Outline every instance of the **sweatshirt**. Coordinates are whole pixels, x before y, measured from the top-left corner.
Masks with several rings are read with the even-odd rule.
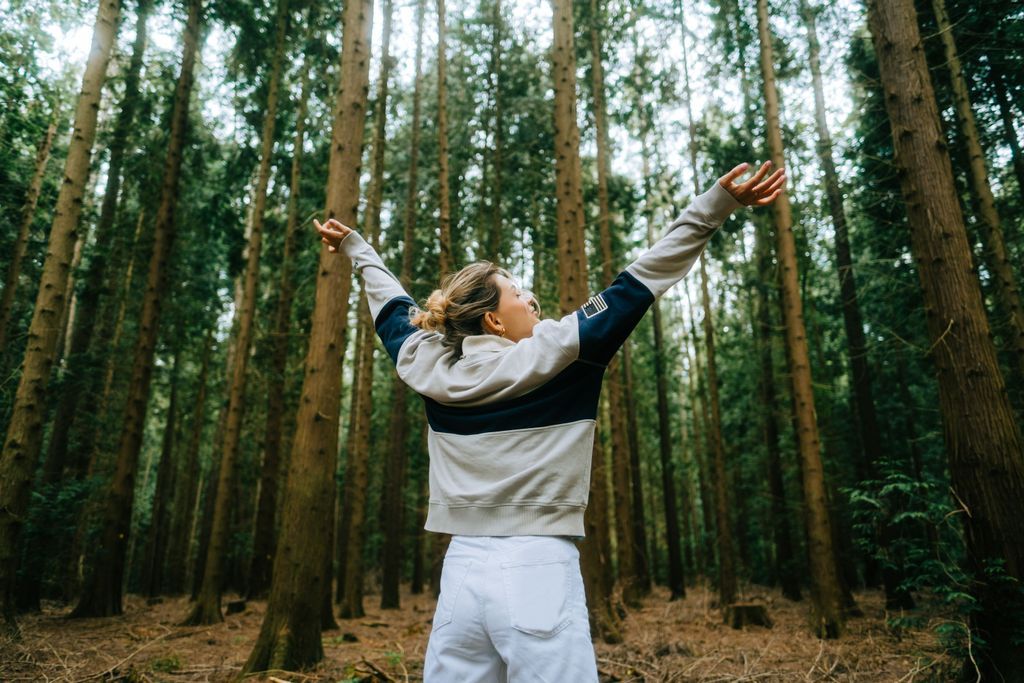
[[[490,334],[465,337],[461,357],[450,363],[454,350],[443,345],[441,333],[421,330],[409,322],[416,305],[378,255],[357,232],[350,233],[341,241],[341,250],[352,259],[354,271],[361,273],[376,331],[401,378],[423,400],[428,421],[429,509],[424,529],[439,533],[494,536],[527,535],[584,536],[584,513],[588,500],[594,435],[601,385],[606,366],[655,300],[687,274],[715,231],[740,204],[717,182],[671,223],[665,235],[617,276],[610,286],[592,297],[577,310],[558,319],[545,319],[535,325],[532,336],[515,342]]]

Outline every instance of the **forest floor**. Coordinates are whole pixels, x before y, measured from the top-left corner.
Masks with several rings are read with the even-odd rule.
[[[713,593],[701,588],[690,589],[686,601],[667,602],[668,592],[658,587],[640,609],[632,611],[624,622],[624,644],[596,644],[601,681],[676,681],[681,682],[744,681],[897,681],[901,683],[954,680],[957,663],[945,652],[935,631],[948,617],[934,600],[919,598],[916,628],[889,626],[881,592],[863,591],[855,596],[865,616],[849,620],[843,639],[823,642],[813,637],[806,624],[807,602],[790,603],[778,593],[760,588],[747,592],[746,599],[764,603],[775,626],[734,630],[721,623],[718,610],[712,608]],[[174,597],[151,605],[134,594],[125,599],[125,614],[117,618],[65,620],[68,609],[46,604],[42,613],[21,617],[22,640],[0,642],[0,681],[80,682],[109,680],[138,682],[227,681],[239,672],[258,634],[267,603],[249,601],[244,612],[228,615],[223,623],[204,627],[177,626],[186,613],[186,599]],[[272,672],[246,680],[294,683],[404,681],[421,680],[423,659],[435,603],[430,596],[405,594],[402,611],[378,610],[379,596],[367,595],[365,618],[339,622],[341,629],[324,633],[325,660],[313,670],[300,673]]]

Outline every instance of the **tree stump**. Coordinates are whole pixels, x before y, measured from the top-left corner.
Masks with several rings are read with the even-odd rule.
[[[735,603],[725,607],[723,614],[725,623],[735,629],[741,629],[747,625],[755,625],[770,628],[774,625],[768,614],[766,608],[763,604],[751,603]]]

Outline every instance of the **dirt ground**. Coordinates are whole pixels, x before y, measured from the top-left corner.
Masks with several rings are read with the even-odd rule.
[[[624,621],[624,644],[596,644],[601,681],[727,682],[732,681],[840,681],[933,682],[953,680],[956,664],[944,651],[933,629],[944,621],[942,611],[924,601],[915,614],[923,623],[917,630],[888,627],[882,594],[871,591],[856,594],[865,616],[849,620],[845,637],[829,642],[814,639],[806,625],[806,603],[791,603],[769,590],[748,591],[746,599],[765,603],[774,626],[734,630],[721,623],[712,592],[699,588],[690,590],[685,601],[667,602],[668,592],[657,588],[640,609],[632,611]],[[139,596],[127,596],[124,616],[104,619],[66,620],[67,608],[46,604],[43,613],[21,617],[22,640],[0,642],[0,682],[160,681],[228,681],[239,672],[257,637],[266,603],[250,601],[243,612],[229,615],[221,625],[185,628],[176,624],[187,614],[185,598],[167,599],[150,606]],[[378,609],[379,596],[366,596],[367,617],[339,622],[340,629],[323,633],[325,659],[315,669],[303,672],[270,672],[246,680],[297,683],[356,681],[422,681],[422,664],[434,608],[432,597],[404,594],[400,611]]]

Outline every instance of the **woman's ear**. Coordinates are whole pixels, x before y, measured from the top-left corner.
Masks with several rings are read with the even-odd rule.
[[[485,332],[493,334],[499,334],[499,332],[502,328],[496,315],[491,311],[487,311],[483,317],[483,327]]]

